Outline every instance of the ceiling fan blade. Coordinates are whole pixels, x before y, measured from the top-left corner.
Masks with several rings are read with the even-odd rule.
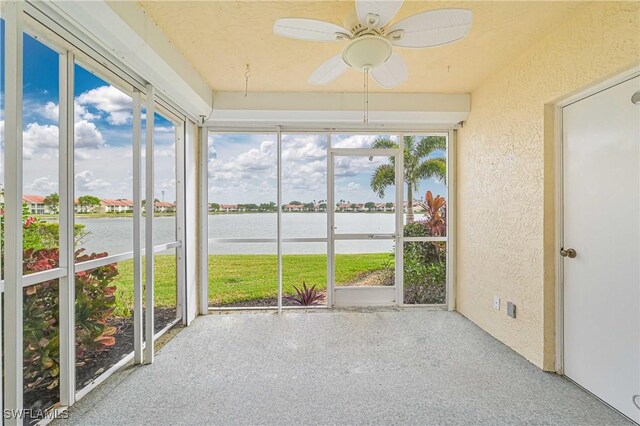
[[[381,27],[387,24],[397,13],[403,4],[403,0],[356,0],[356,9],[359,20],[363,25]],[[368,19],[368,15],[378,15],[377,22],[370,22]]]
[[[349,67],[344,61],[341,54],[332,57],[319,66],[308,79],[308,83],[314,85],[323,85],[327,84],[335,79],[345,72]]]
[[[443,9],[420,13],[404,19],[391,26],[387,32],[392,36],[392,44],[401,47],[416,48],[433,47],[452,43],[464,38],[468,33],[471,26],[472,18],[472,11],[465,9]],[[397,30],[396,34],[392,33]]]
[[[329,22],[311,19],[301,18],[283,18],[277,20],[274,24],[273,31],[275,34],[286,37],[311,41],[333,41],[343,39],[335,34],[343,34],[349,37],[352,35],[350,31],[338,25]]]
[[[408,77],[408,73],[406,63],[400,55],[393,52],[389,59],[383,64],[373,69],[371,72],[373,79],[385,88],[390,88],[398,85],[406,81]]]

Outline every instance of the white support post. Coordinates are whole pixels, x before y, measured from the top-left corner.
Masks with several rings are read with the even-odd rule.
[[[145,182],[146,186],[145,197],[145,268],[146,272],[145,281],[145,333],[144,364],[153,364],[154,354],[154,253],[153,251],[154,245],[153,231],[154,211],[154,201],[155,197],[154,190],[154,149],[153,142],[155,105],[154,104],[154,87],[147,83],[146,88],[146,159]]]
[[[133,221],[133,265],[134,303],[133,313],[134,321],[134,364],[142,364],[143,360],[143,319],[142,315],[143,309],[142,257],[142,210],[141,206],[142,196],[141,192],[142,172],[141,129],[141,95],[139,91],[134,90],[132,99],[133,101],[133,116],[132,120],[133,128]]]
[[[185,238],[185,136],[186,124],[184,120],[180,125],[175,126],[175,150],[176,189],[176,234],[175,238],[182,244],[176,248],[177,288],[177,317],[182,319],[182,322],[186,327],[187,323],[186,301],[185,260],[186,243]]]
[[[22,276],[22,178],[23,149],[22,130],[23,50],[23,1],[3,3],[5,26],[5,128],[5,157],[4,161],[5,181],[5,249],[4,338],[4,401],[3,414],[10,413],[5,419],[5,425],[22,425],[20,412],[23,408],[23,299]]]
[[[198,259],[197,250],[200,239],[198,233],[202,231],[197,225],[200,209],[198,203],[198,182],[199,172],[197,127],[193,121],[186,119],[185,123],[184,150],[185,155],[184,170],[184,204],[183,208],[184,214],[184,236],[182,241],[184,248],[185,287],[184,306],[184,325],[190,325],[197,315],[198,307]]]
[[[327,290],[326,299],[327,307],[331,308],[333,305],[334,280],[335,276],[334,271],[334,255],[335,247],[334,243],[335,215],[334,186],[334,163],[331,145],[331,133],[327,131],[327,202],[326,200],[327,208]]]
[[[199,284],[198,311],[200,315],[208,315],[208,309],[208,211],[208,129],[205,127],[200,127],[199,144],[199,193],[200,208],[199,215],[199,245],[198,249],[199,257]]]
[[[450,130],[447,137],[447,216],[447,229],[446,227],[447,236],[446,271],[447,289],[446,294],[447,308],[450,312],[456,310],[456,275],[455,271],[456,263],[456,175],[456,131]]]
[[[278,307],[278,314],[282,313],[282,302],[283,298],[282,292],[283,288],[282,284],[282,138],[281,127],[278,125],[277,132],[277,271],[278,293],[278,297],[277,301]]]
[[[395,231],[396,235],[395,240],[396,247],[395,262],[395,276],[396,298],[396,304],[400,306],[404,305],[403,278],[403,259],[404,249],[403,244],[404,240],[403,236],[404,216],[403,200],[404,190],[404,182],[403,178],[404,172],[404,135],[400,134],[398,143],[399,151],[395,160],[395,174],[396,192],[395,196],[396,208],[395,216],[396,222]],[[412,203],[414,200],[407,200],[408,203]]]
[[[60,371],[60,402],[62,406],[71,406],[75,401],[75,292],[74,221],[74,57],[72,53],[68,52],[60,57],[59,118],[59,229],[59,268],[66,270],[65,276],[59,279],[59,303],[60,357],[59,361]]]

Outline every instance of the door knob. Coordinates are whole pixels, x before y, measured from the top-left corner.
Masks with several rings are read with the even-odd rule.
[[[567,249],[562,248],[560,251],[560,255],[563,257],[575,258],[577,255],[577,251],[571,248]]]

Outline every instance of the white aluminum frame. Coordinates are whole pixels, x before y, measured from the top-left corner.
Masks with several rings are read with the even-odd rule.
[[[61,406],[71,406],[75,401],[75,284],[74,227],[75,223],[74,212],[74,140],[74,55],[68,51],[60,56],[59,111],[59,211],[59,267],[65,271],[65,275],[59,278],[59,302],[60,400]]]
[[[23,89],[23,1],[12,1],[2,4],[5,23],[5,122],[4,126],[5,144],[4,170],[5,175],[5,248],[4,331],[4,375],[3,414],[10,413],[9,418],[4,420],[6,425],[22,425],[20,413],[23,408],[23,356],[22,352],[23,344],[22,231],[22,178],[23,154],[22,127]]]
[[[447,225],[445,241],[447,249],[446,258],[446,295],[447,311],[456,311],[456,216],[456,209],[457,205],[456,190],[456,168],[457,130],[449,130],[447,137],[447,150],[446,154],[447,162]],[[437,242],[443,240],[433,240]]]
[[[640,76],[640,66],[635,66],[630,69],[604,81],[592,85],[586,89],[556,102],[554,106],[554,148],[555,198],[555,245],[554,249],[555,257],[555,327],[555,348],[554,367],[556,374],[564,375],[564,274],[563,259],[559,254],[560,250],[564,245],[564,189],[563,148],[564,144],[563,129],[563,108],[569,105],[608,89],[627,80]]]
[[[337,306],[388,305],[399,305],[403,302],[399,297],[402,286],[402,247],[403,211],[402,207],[403,189],[403,143],[400,138],[398,148],[386,148],[382,149],[366,148],[328,148],[328,197],[332,202],[327,211],[330,223],[329,236],[331,256],[328,260],[332,265],[328,278],[327,293],[332,293],[332,307]],[[335,159],[342,156],[377,157],[395,157],[395,197],[396,208],[394,212],[394,232],[377,234],[360,233],[354,234],[336,233],[335,218]],[[395,240],[395,280],[393,286],[341,287],[335,285],[335,242],[342,240]]]
[[[249,128],[208,126],[202,128],[200,144],[200,222],[201,226],[200,265],[207,266],[200,269],[200,282],[207,284],[200,287],[200,313],[205,314],[211,311],[238,310],[272,310],[276,309],[280,312],[293,307],[282,307],[280,301],[277,307],[222,307],[208,306],[208,243],[261,243],[314,242],[327,244],[327,307],[334,307],[334,274],[335,240],[378,239],[394,239],[396,243],[396,279],[394,289],[394,304],[399,306],[414,307],[444,307],[451,311],[455,309],[455,221],[455,130],[448,128],[417,128],[398,130],[386,129],[316,129],[312,127],[301,127],[279,126],[275,128]],[[281,145],[281,134],[325,134],[327,138],[327,206],[334,205],[333,180],[329,175],[329,171],[333,166],[333,160],[330,152],[337,149],[341,156],[391,156],[390,151],[396,151],[396,182],[403,182],[396,186],[396,205],[403,206],[404,188],[403,176],[404,158],[404,136],[410,134],[421,136],[442,136],[447,138],[446,158],[447,162],[447,237],[404,237],[403,232],[397,231],[404,226],[404,208],[399,212],[396,208],[396,234],[334,234],[335,218],[328,208],[327,215],[327,236],[312,238],[283,238],[277,229],[277,238],[208,238],[208,134],[276,134]],[[443,242],[447,243],[446,302],[442,304],[404,304],[403,259],[404,242]],[[387,134],[399,136],[399,147],[395,149],[331,148],[331,141],[334,134]],[[278,153],[278,196],[281,196],[281,154]],[[281,289],[281,274],[279,270],[278,281],[278,288]],[[282,256],[278,255],[280,269]],[[282,223],[278,218],[278,227]]]
[[[2,16],[5,21],[5,70],[6,82],[5,105],[5,154],[3,160],[5,175],[5,278],[0,285],[6,304],[0,310],[5,326],[0,338],[0,362],[4,361],[4,386],[0,386],[0,402],[3,414],[10,413],[4,424],[22,425],[23,405],[22,347],[23,343],[23,292],[26,287],[57,279],[59,283],[60,359],[60,403],[52,408],[51,412],[61,413],[132,358],[142,362],[143,349],[152,350],[154,341],[185,317],[185,291],[184,239],[185,225],[184,206],[185,190],[184,185],[185,149],[184,145],[186,116],[171,104],[153,96],[153,87],[147,85],[147,102],[153,102],[152,113],[154,109],[171,118],[176,128],[176,178],[177,184],[176,241],[154,246],[150,252],[155,253],[175,248],[177,265],[178,318],[156,333],[151,333],[151,343],[147,345],[142,342],[142,289],[140,260],[145,251],[141,246],[140,186],[141,180],[141,100],[140,83],[116,64],[107,61],[79,39],[69,36],[68,30],[28,1],[2,2]],[[106,80],[133,98],[134,199],[138,212],[134,217],[134,251],[91,260],[76,264],[74,252],[74,228],[75,220],[74,197],[74,71],[80,57],[83,66],[98,74],[108,74]],[[23,34],[32,35],[59,54],[59,190],[60,196],[59,267],[23,276],[22,224],[23,156],[22,150],[23,70]],[[97,378],[92,384],[77,391],[75,384],[75,273],[134,258],[134,351]],[[153,162],[152,150],[146,160]],[[152,224],[148,229],[152,236]],[[153,178],[146,181],[153,184]],[[48,423],[48,417],[41,422]],[[153,303],[152,297],[146,301]],[[148,313],[153,316],[153,308]]]
[[[199,267],[198,308],[199,315],[207,315],[209,311],[208,286],[208,242],[209,238],[208,221],[208,209],[209,204],[208,195],[208,137],[209,133],[206,127],[199,127],[199,156],[198,160],[199,170],[199,217],[198,217],[200,233],[199,234],[199,256],[198,263]]]
[[[282,205],[282,134],[281,129],[278,125],[277,130],[277,194],[277,211],[277,224],[276,228],[277,236],[277,280],[278,288],[277,301],[278,313],[282,313],[282,306],[283,300],[282,293],[283,289],[282,274]]]
[[[187,325],[186,297],[185,266],[185,253],[186,249],[185,240],[185,213],[184,209],[185,203],[185,170],[186,160],[185,151],[186,129],[186,121],[175,124],[175,149],[176,211],[176,234],[174,237],[180,244],[175,248],[176,264],[176,281],[177,289],[176,300],[177,318],[181,318],[183,325]],[[183,208],[176,208],[181,205]]]
[[[141,111],[141,92],[135,89],[132,96],[133,108],[132,116],[133,134],[133,162],[132,166],[133,176],[133,268],[134,304],[133,314],[134,320],[134,364],[143,364],[143,294],[142,271],[142,208],[141,204],[142,198],[141,188],[142,174]]]
[[[155,197],[154,190],[154,121],[155,105],[154,98],[155,91],[152,85],[147,84],[146,89],[146,117],[145,122],[146,126],[145,159],[145,248],[149,254],[149,248],[154,248],[154,216],[155,208],[154,201]],[[153,363],[154,357],[154,344],[153,340],[154,328],[154,257],[152,253],[151,255],[145,255],[145,347],[143,353],[143,364],[149,364]]]

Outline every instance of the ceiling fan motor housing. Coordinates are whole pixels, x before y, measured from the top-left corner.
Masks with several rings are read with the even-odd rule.
[[[376,35],[364,35],[350,41],[348,45],[343,49],[342,56],[345,63],[354,68],[361,71],[371,70],[384,63],[388,60],[392,53],[392,45],[388,39],[384,37]]]

